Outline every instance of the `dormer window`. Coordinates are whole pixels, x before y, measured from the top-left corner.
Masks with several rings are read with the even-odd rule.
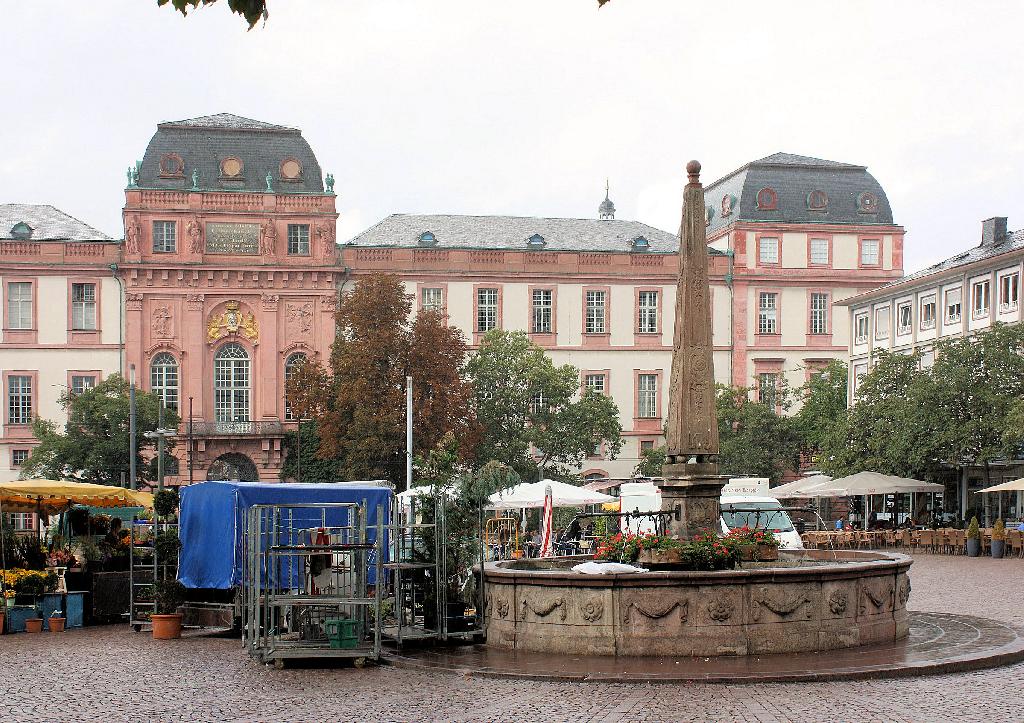
[[[423,246],[434,246],[436,243],[436,238],[434,234],[430,231],[426,231],[421,234],[418,239],[419,244]]]
[[[534,234],[527,239],[528,246],[531,248],[543,248],[546,243],[544,237],[538,234]]]
[[[32,236],[34,229],[25,222],[18,222],[12,227],[10,231],[12,238],[20,240],[28,239]]]
[[[648,251],[650,248],[650,243],[646,238],[642,236],[638,236],[632,240],[632,246],[634,251]]]

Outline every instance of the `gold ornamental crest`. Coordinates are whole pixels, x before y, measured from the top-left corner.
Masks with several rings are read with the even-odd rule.
[[[258,326],[254,314],[241,312],[239,301],[228,301],[224,313],[211,315],[207,328],[207,342],[212,343],[226,336],[233,334],[239,334],[248,339],[254,344],[258,344],[259,340]]]

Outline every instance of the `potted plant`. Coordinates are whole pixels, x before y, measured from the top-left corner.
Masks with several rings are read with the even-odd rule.
[[[992,533],[991,548],[991,557],[998,559],[1004,557],[1006,535],[1005,524],[1000,518],[994,525]]]
[[[730,531],[727,537],[728,542],[736,547],[740,561],[774,561],[779,559],[778,550],[781,543],[770,530],[755,528],[744,526]]]
[[[182,614],[176,611],[183,601],[184,587],[178,580],[164,580],[157,582],[154,586],[154,592],[156,607],[156,611],[151,617],[153,639],[164,640],[181,638]]]
[[[61,610],[54,610],[50,615],[48,621],[48,627],[50,632],[64,632],[66,620]]]
[[[975,515],[971,520],[966,533],[966,545],[968,557],[979,557],[981,548],[981,535],[978,518]]]
[[[637,559],[641,565],[661,566],[682,564],[684,556],[684,546],[682,542],[666,535],[646,534],[634,537],[633,543],[638,550]]]
[[[28,633],[40,633],[42,630],[43,622],[43,618],[39,616],[39,612],[37,608],[34,612],[35,612],[36,617],[26,618],[24,622],[25,626],[25,631]]]
[[[153,509],[155,514],[162,518],[166,518],[172,515],[178,507],[179,501],[179,494],[177,490],[173,488],[165,488],[155,493],[153,503]]]

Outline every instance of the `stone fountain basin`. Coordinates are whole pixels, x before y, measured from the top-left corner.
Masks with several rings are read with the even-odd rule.
[[[584,575],[572,572],[571,567],[586,559],[578,557],[491,562],[485,565],[487,600],[485,623],[487,644],[517,650],[569,654],[641,656],[663,655],[690,656],[747,655],[828,650],[901,640],[910,632],[906,603],[910,593],[909,570],[911,558],[902,554],[867,551],[808,550],[796,552],[782,551],[778,562],[744,563],[740,569],[710,572],[670,571],[608,575]]]

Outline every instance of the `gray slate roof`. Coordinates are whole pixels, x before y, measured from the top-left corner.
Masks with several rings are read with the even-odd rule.
[[[773,222],[866,225],[874,224],[891,225],[893,221],[892,212],[885,192],[876,179],[862,166],[780,152],[749,163],[707,186],[705,190],[705,203],[711,210],[711,223],[708,228],[709,235],[738,220]],[[757,193],[766,186],[775,190],[778,199],[777,210],[758,210]],[[809,193],[816,190],[824,191],[830,197],[826,211],[808,210],[807,198]],[[876,213],[863,213],[858,209],[857,198],[863,192],[873,192],[878,200]],[[731,215],[721,216],[722,198],[729,194],[735,199]]]
[[[223,113],[184,120],[160,123],[144,154],[138,184],[141,188],[177,190],[192,189],[192,171],[199,170],[198,187],[202,190],[266,192],[265,176],[270,173],[273,179],[272,186],[274,193],[322,193],[324,189],[321,169],[316,157],[300,130],[240,117],[230,114]],[[161,178],[160,163],[162,156],[176,152],[184,162],[183,178]],[[297,159],[302,167],[301,181],[286,182],[279,179],[281,162],[290,157]],[[221,179],[220,162],[230,156],[238,157],[243,163],[242,179]]]
[[[985,246],[978,246],[902,278],[886,286],[892,286],[917,280],[938,273],[947,271],[1005,254],[1020,249],[1024,248],[1024,230],[1019,230],[1008,234],[1003,241]]]
[[[354,237],[345,245],[360,247],[423,247],[419,240],[422,233],[431,232],[436,239],[435,247],[441,249],[479,249],[532,250],[526,240],[537,233],[545,239],[543,250],[587,252],[627,252],[633,250],[633,240],[641,236],[649,242],[649,252],[660,253],[678,252],[678,241],[675,235],[636,221],[504,216],[436,215],[417,215],[393,214]]]
[[[32,235],[26,240],[33,241],[114,241],[111,237],[50,205],[22,204],[0,204],[0,239],[5,240],[15,239],[10,230],[20,222],[28,224],[33,230]]]

